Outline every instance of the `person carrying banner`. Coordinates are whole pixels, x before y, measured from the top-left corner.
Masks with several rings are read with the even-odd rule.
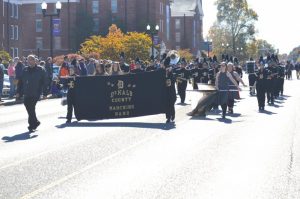
[[[170,57],[166,58],[164,62],[164,66],[166,71],[166,94],[167,98],[166,103],[166,119],[167,119],[166,123],[174,122],[175,118],[175,107],[176,97],[175,80],[175,76],[173,75],[172,68],[170,65]]]
[[[68,88],[67,97],[67,117],[66,115],[67,120],[66,123],[71,123],[73,112],[75,101],[75,95],[74,84],[76,76],[77,76],[75,72],[75,68],[72,64],[69,68],[70,75],[67,78],[67,82],[66,80],[67,85],[63,85],[66,86]]]
[[[235,85],[236,89],[239,90],[240,90],[237,83],[229,72],[227,72],[227,67],[226,62],[222,62],[221,65],[220,71],[217,73],[216,78],[215,86],[218,91],[217,103],[222,106],[222,118],[225,119],[227,109],[227,105],[229,97],[230,87],[231,84]]]
[[[236,89],[236,85],[235,85],[230,82],[229,87],[230,89],[228,101],[228,112],[231,114],[233,114],[234,100],[236,99],[240,99],[239,91]],[[237,83],[237,85],[239,81],[240,82],[242,83],[245,88],[246,86],[244,82],[243,82],[242,78],[240,78],[239,74],[233,70],[233,63],[231,62],[230,61],[227,65],[227,72],[229,72],[233,78]]]

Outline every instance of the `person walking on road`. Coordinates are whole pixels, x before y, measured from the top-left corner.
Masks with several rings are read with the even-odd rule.
[[[40,96],[43,90],[43,97],[46,98],[47,96],[47,89],[46,91],[47,83],[47,77],[45,69],[44,69],[36,64],[34,55],[29,55],[28,58],[28,66],[25,67],[23,71],[22,76],[19,82],[18,81],[17,94],[17,98],[22,92],[24,96],[24,104],[26,108],[28,115],[28,121],[29,125],[28,128],[29,132],[31,132],[35,131],[40,124],[40,122],[37,118],[35,109],[37,102],[40,98]]]
[[[225,119],[227,108],[228,98],[229,100],[230,85],[234,84],[238,91],[240,89],[237,83],[232,76],[227,70],[227,66],[225,62],[222,62],[220,71],[217,73],[216,78],[215,86],[218,91],[218,96],[217,101],[218,105],[221,105],[222,109],[222,118]]]

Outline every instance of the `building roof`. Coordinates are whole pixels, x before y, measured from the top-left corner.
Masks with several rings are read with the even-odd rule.
[[[184,16],[194,16],[196,10],[197,8],[199,12],[201,17],[203,16],[202,4],[202,0],[174,0],[174,3],[171,4],[171,16],[173,17]]]
[[[9,1],[10,3],[17,4],[40,4],[44,1],[40,0],[4,0],[4,2],[8,2]],[[55,3],[58,1],[56,0],[45,0],[46,3]],[[70,3],[78,2],[81,0],[69,0]],[[61,3],[66,3],[69,1],[67,0],[60,0]]]

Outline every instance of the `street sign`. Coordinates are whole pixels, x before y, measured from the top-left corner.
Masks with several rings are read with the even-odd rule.
[[[158,45],[160,43],[160,39],[159,36],[155,35],[153,38],[153,41],[154,45]]]
[[[210,52],[211,51],[213,50],[212,42],[204,42],[206,41],[200,43],[200,50],[208,51],[208,48]]]
[[[61,30],[61,20],[59,19],[52,19],[53,27],[53,31],[52,29],[53,33],[53,36],[60,36]]]

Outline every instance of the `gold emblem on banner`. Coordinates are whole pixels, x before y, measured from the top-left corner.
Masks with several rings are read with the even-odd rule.
[[[118,88],[119,89],[123,89],[124,87],[124,82],[120,80],[119,79],[117,84]]]

